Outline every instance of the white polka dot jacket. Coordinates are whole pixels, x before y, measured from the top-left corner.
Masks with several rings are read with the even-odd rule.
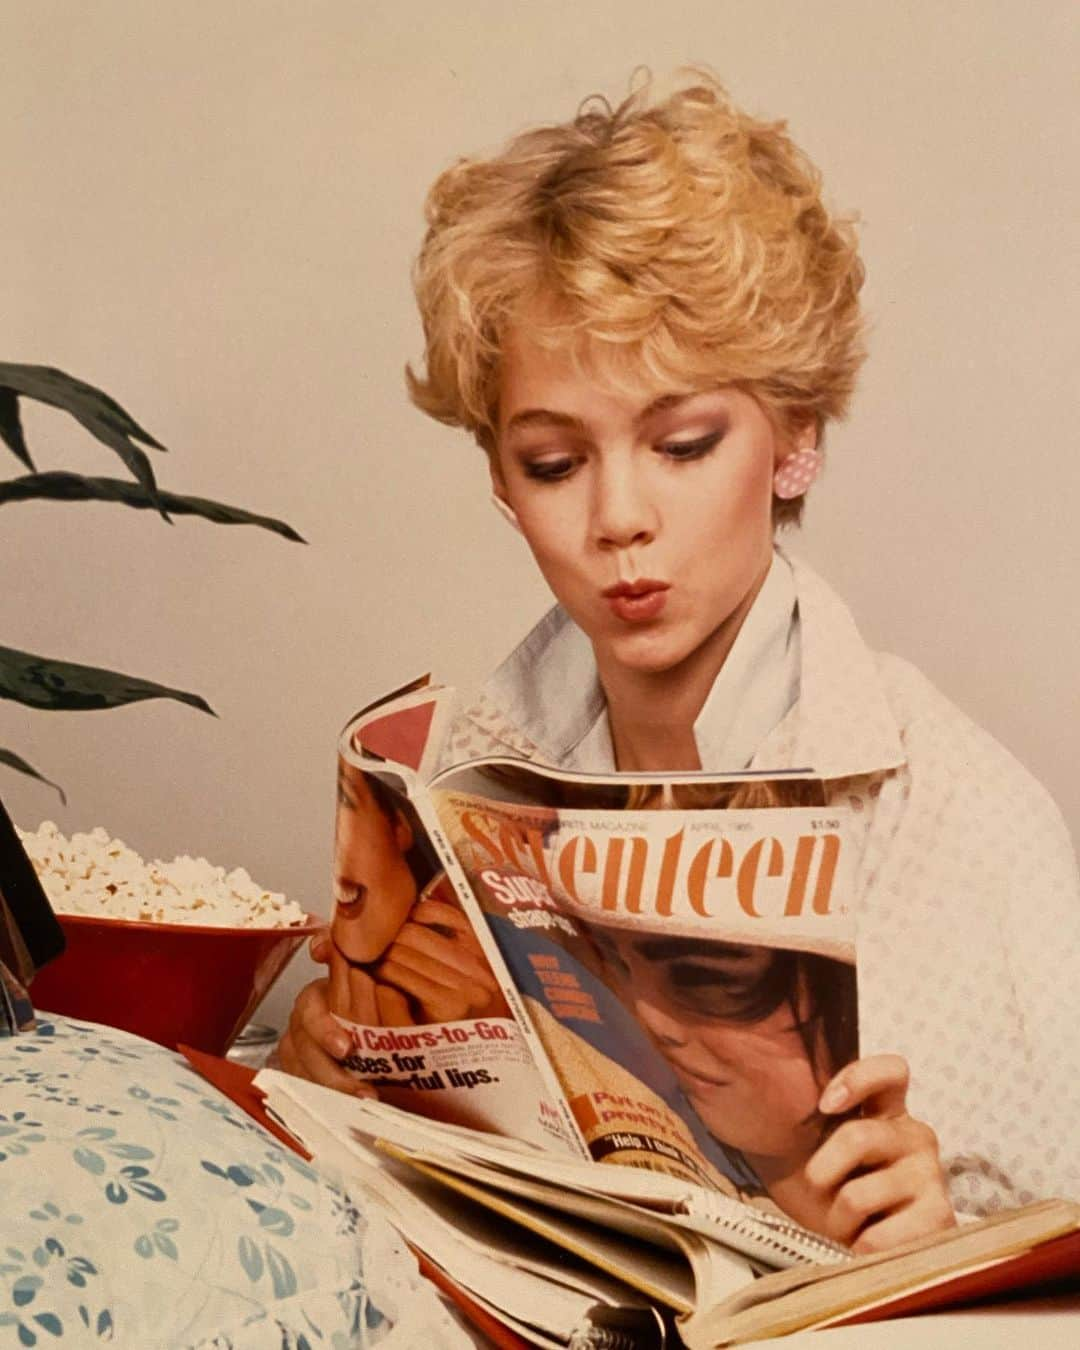
[[[1049,795],[1005,749],[947,700],[908,662],[867,649],[846,606],[808,566],[781,553],[745,625],[752,651],[733,652],[721,676],[738,707],[733,731],[718,738],[700,723],[695,728],[704,769],[811,767],[826,779],[832,802],[849,804],[862,847],[856,883],[860,1053],[900,1053],[910,1065],[909,1111],[936,1130],[957,1213],[975,1215],[1053,1195],[1080,1198],[1080,884],[1068,830]],[[610,734],[588,642],[562,610],[546,616],[453,723],[443,757],[444,764],[484,754],[512,755],[566,767],[610,771]],[[742,761],[715,757],[745,740],[748,725],[755,737]],[[710,717],[732,720],[731,709],[711,708]],[[787,641],[775,642],[779,614]]]

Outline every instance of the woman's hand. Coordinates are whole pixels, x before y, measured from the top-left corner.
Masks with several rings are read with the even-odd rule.
[[[896,1055],[874,1055],[851,1063],[834,1076],[822,1094],[818,1110],[827,1115],[862,1111],[839,1125],[806,1164],[805,1176],[825,1208],[824,1233],[860,1253],[879,1252],[956,1225],[940,1162],[937,1139],[931,1127],[909,1116],[906,1106],[909,1072],[906,1060]]]
[[[422,1022],[454,1021],[477,1016],[506,1016],[509,1010],[466,917],[454,906],[434,899],[419,903],[372,974],[334,955],[329,929],[314,935],[308,949],[313,960],[330,965],[329,977],[313,981],[300,991],[274,1058],[285,1071],[335,1089],[363,1096],[376,1096],[374,1088],[358,1080],[337,1062],[351,1051],[352,1041],[333,1013],[362,1025],[390,1027],[414,1025],[418,1020],[409,1004],[411,1000]]]
[[[420,901],[375,970],[381,990],[386,984],[411,997],[419,1008],[421,1022],[454,1021],[472,1017],[507,1015],[508,1009],[467,917],[456,906],[434,899]]]
[[[337,1062],[351,1051],[351,1039],[331,1014],[330,979],[322,978],[312,982],[303,988],[295,1001],[286,1031],[279,1043],[275,1057],[279,1066],[286,1072],[353,1095],[374,1097],[376,1093],[371,1086],[358,1080]],[[313,961],[329,963],[331,948],[328,929],[311,938],[309,949]]]

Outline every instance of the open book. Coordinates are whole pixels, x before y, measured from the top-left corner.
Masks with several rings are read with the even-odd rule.
[[[459,1288],[528,1344],[549,1347],[660,1347],[670,1343],[706,1350],[812,1327],[918,1310],[993,1291],[1080,1276],[1080,1205],[1053,1200],[937,1235],[882,1255],[853,1258],[775,1215],[755,1213],[733,1200],[667,1174],[554,1156],[539,1147],[425,1119],[380,1102],[359,1100],[271,1070],[262,1070],[254,1081],[272,1112],[325,1169],[379,1201],[413,1247]]]

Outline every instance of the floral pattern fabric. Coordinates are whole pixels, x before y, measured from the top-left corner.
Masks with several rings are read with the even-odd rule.
[[[272,1346],[290,1350],[315,1350],[441,1344],[438,1328],[446,1313],[381,1215],[359,1209],[348,1194],[271,1137],[169,1051],[121,1031],[44,1015],[33,1032],[0,1040],[0,1348],[97,1345],[243,1350]]]

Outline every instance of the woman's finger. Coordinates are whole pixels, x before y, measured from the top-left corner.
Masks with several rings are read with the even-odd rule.
[[[892,1165],[878,1167],[867,1173],[850,1178],[838,1189],[828,1210],[825,1227],[830,1236],[849,1245],[854,1243],[871,1221],[881,1222],[885,1217],[909,1208],[916,1203],[928,1184],[932,1186],[933,1180],[910,1155],[901,1155]]]
[[[334,949],[329,964],[329,978],[326,982],[326,1007],[324,1011],[336,1013],[342,1016],[348,1016],[351,1003],[350,966],[341,953]]]
[[[387,985],[377,984],[375,988],[378,1009],[379,1025],[386,1027],[399,1027],[416,1025],[412,1015],[408,999],[400,990]]]
[[[379,966],[379,979],[412,996],[420,1005],[424,1018],[429,1021],[455,1021],[468,1017],[473,1009],[484,1006],[489,998],[488,991],[458,978],[457,983],[447,984],[434,980],[420,971],[395,960],[386,960]]]
[[[445,927],[461,934],[473,935],[472,925],[461,909],[444,901],[427,899],[419,902],[413,909],[410,915],[411,920],[421,924]]]
[[[951,1206],[944,1194],[927,1194],[912,1203],[887,1214],[878,1220],[867,1223],[849,1244],[855,1253],[861,1255],[887,1251],[907,1242],[956,1227],[957,1221]]]
[[[311,983],[303,989],[293,1005],[287,1034],[291,1034],[294,1041],[308,1039],[315,1041],[328,1056],[340,1058],[349,1052],[352,1044],[348,1034],[331,1014],[329,980],[321,979]]]
[[[466,965],[458,965],[442,958],[443,953],[433,957],[429,950],[412,944],[395,941],[376,970],[380,979],[387,978],[385,973],[388,962],[408,969],[440,986],[453,989],[477,985],[490,989],[494,987],[490,982],[486,969],[474,970]]]
[[[332,946],[329,927],[325,927],[312,935],[309,941],[308,948],[310,958],[317,963],[324,964],[329,963]]]
[[[364,1026],[378,1025],[379,1021],[375,981],[362,969],[350,967],[348,971],[349,997],[348,1009],[346,1015],[349,1020]]]
[[[325,990],[316,986],[326,986],[326,980],[304,989],[298,999],[285,1034],[279,1044],[277,1054],[281,1068],[287,1072],[345,1092],[354,1092],[357,1088],[357,1080],[339,1065],[334,1055],[346,1055],[351,1047],[350,1038],[325,1009]]]
[[[821,1095],[818,1108],[825,1114],[838,1114],[861,1107],[864,1113],[884,1118],[906,1115],[906,1096],[909,1080],[908,1062],[899,1055],[879,1054],[859,1059],[849,1064],[833,1077]]]
[[[299,1038],[291,1045],[294,1052],[287,1060],[284,1050],[286,1042],[282,1043],[282,1064],[286,1071],[333,1089],[354,1095],[369,1096],[375,1095],[370,1086],[354,1076],[310,1039]]]
[[[485,960],[468,949],[458,940],[450,938],[421,925],[410,922],[402,927],[388,953],[403,958],[403,953],[397,948],[407,948],[428,961],[443,965],[495,990],[496,982]],[[434,967],[430,967],[427,972],[436,977]]]
[[[844,1122],[820,1145],[806,1165],[805,1178],[819,1193],[828,1194],[838,1187],[857,1170],[884,1166],[894,1162],[910,1149],[905,1134],[896,1119],[859,1118]]]

